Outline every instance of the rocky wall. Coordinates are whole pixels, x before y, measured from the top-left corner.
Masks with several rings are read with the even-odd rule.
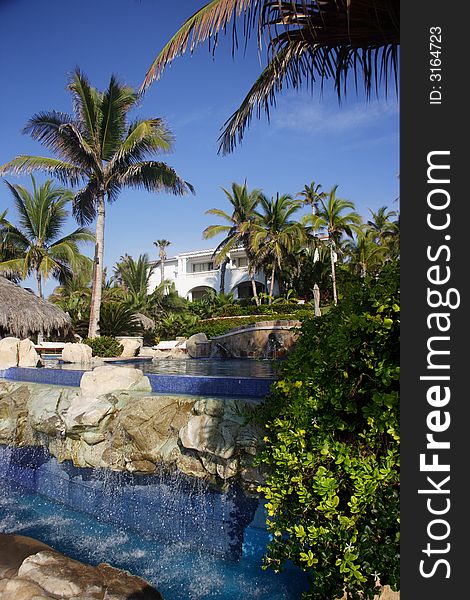
[[[163,467],[222,485],[230,479],[239,479],[247,490],[254,491],[263,480],[263,473],[251,464],[261,444],[263,431],[249,420],[256,405],[245,399],[203,398],[152,394],[148,379],[138,369],[104,365],[84,374],[79,388],[66,387],[0,380],[0,443],[20,446],[43,445],[60,461],[70,460],[77,467],[100,467],[133,473],[152,473]]]

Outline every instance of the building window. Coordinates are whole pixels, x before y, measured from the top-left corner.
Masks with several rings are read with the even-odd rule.
[[[214,269],[214,265],[213,262],[206,262],[204,263],[196,263],[192,265],[192,272],[196,273],[197,272],[201,272],[210,271]]]
[[[237,260],[237,266],[240,268],[247,267],[248,265],[248,258],[246,257],[239,257]]]

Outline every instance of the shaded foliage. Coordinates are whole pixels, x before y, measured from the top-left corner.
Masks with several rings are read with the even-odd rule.
[[[267,427],[266,446],[259,459],[269,470],[266,484],[260,488],[267,500],[268,526],[273,538],[268,547],[265,564],[277,570],[289,559],[311,575],[312,588],[303,597],[333,600],[347,591],[348,599],[372,598],[377,591],[375,586],[378,576],[382,584],[398,585],[399,570],[399,281],[397,265],[388,265],[378,278],[355,279],[343,300],[324,317],[304,321],[298,345],[281,370],[280,377],[260,416]]]

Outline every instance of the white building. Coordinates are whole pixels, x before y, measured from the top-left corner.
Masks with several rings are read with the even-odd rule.
[[[219,294],[221,269],[215,264],[214,249],[209,249],[183,253],[176,256],[165,259],[164,264],[164,279],[173,282],[179,295],[190,300],[200,300],[210,289]],[[252,286],[247,267],[248,261],[244,249],[234,249],[227,255],[229,260],[226,267],[224,292],[233,294],[235,298],[244,298],[252,296]],[[160,259],[152,263],[156,267],[150,279],[149,286],[150,293],[161,283],[161,268]],[[256,282],[258,291],[265,291],[269,284],[263,272],[257,272],[254,277]],[[277,284],[275,284],[274,293],[277,294]]]

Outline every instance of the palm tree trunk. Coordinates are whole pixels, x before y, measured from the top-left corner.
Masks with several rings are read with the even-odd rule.
[[[256,284],[254,276],[254,274],[250,274],[250,278],[252,286],[253,296],[255,300],[256,306],[259,306],[259,301]]]
[[[164,257],[163,253],[160,253],[160,260],[161,278],[161,284],[163,284],[164,278]]]
[[[221,264],[220,267],[220,281],[219,292],[223,294],[225,293],[225,287],[226,271],[228,260],[228,258],[225,258]]]
[[[271,275],[270,294],[269,301],[269,305],[271,305],[273,297],[274,284],[275,278],[275,261],[273,261],[273,265]]]
[[[337,302],[337,296],[336,281],[335,266],[334,255],[333,246],[334,245],[330,244],[330,255],[331,265],[332,279],[333,297],[334,303],[336,306]]]
[[[36,274],[37,279],[38,293],[39,298],[43,299],[42,281],[42,277],[40,271],[39,273],[39,269]]]
[[[92,291],[88,337],[94,338],[99,336],[99,325],[103,278],[104,241],[105,209],[105,201],[104,194],[100,194],[97,199],[97,208],[96,237]]]

